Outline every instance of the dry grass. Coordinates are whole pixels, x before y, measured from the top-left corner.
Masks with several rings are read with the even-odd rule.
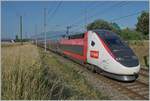
[[[59,74],[62,80],[63,78],[65,85],[66,86],[64,91],[63,94],[67,96],[68,96],[67,99],[74,100],[83,99],[81,100],[85,99],[84,100],[90,99],[88,100],[92,99],[96,100],[101,99],[109,99],[107,95],[106,97],[105,94],[101,94],[100,91],[98,91],[95,89],[90,85],[88,83],[85,79],[85,78],[80,72],[75,69],[76,68],[76,64],[71,62],[67,62],[63,60],[61,62],[59,58],[60,57],[58,57],[54,54],[50,52],[51,53],[42,53],[46,55],[45,56],[44,60],[47,61],[46,63],[49,67],[50,68],[57,72],[57,74]]]
[[[86,81],[82,75],[81,75],[76,71],[71,63],[61,63],[54,55],[47,53],[43,52],[43,50],[39,49],[35,46],[30,44],[27,44],[22,46],[18,45],[10,46],[6,47],[2,47],[2,99],[5,100],[15,100],[22,99],[31,100],[29,99],[36,100],[42,100],[47,99],[45,100],[54,99],[107,99],[109,98],[105,96],[95,89],[92,88]]]
[[[19,42],[12,43],[10,42],[1,42],[1,47],[9,47],[18,46],[22,44]],[[27,44],[27,42],[26,42],[23,44]]]
[[[76,99],[74,100],[81,99],[110,99],[106,96],[105,96],[95,89],[91,87],[82,75],[75,69],[77,67],[72,62],[68,63],[63,62],[58,59],[58,57],[51,53],[51,54],[43,52],[43,49],[39,49],[35,46],[30,44],[26,44],[22,46],[18,45],[9,45],[2,47],[1,59],[2,71],[2,98],[3,100],[7,100],[12,99],[10,100],[25,99],[30,100],[30,99],[34,100],[35,99],[39,100],[50,99]],[[146,65],[144,61],[143,56],[149,56],[148,49],[149,51],[148,42],[144,43],[138,42],[135,43],[130,43],[131,48],[135,51],[136,54],[139,58],[142,65]]]
[[[47,68],[44,66],[43,65],[40,57],[41,57],[37,50],[35,46],[28,44],[27,45],[10,47],[2,47],[2,99],[8,100],[9,99],[13,100],[20,99],[39,99],[37,100],[44,99],[60,99],[62,98],[61,94],[63,89],[63,84],[56,74],[52,73],[51,74],[47,73]]]
[[[148,61],[149,63],[149,41],[132,41],[130,42],[129,43],[130,46],[138,57],[140,61],[140,65],[141,63],[142,67],[146,67],[147,66],[145,62],[147,61],[143,58],[146,56],[148,57],[147,63]]]

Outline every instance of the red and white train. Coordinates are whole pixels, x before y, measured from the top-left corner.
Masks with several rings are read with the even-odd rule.
[[[137,57],[128,45],[124,42],[121,39],[116,33],[106,30],[90,30],[92,31],[88,31],[82,34],[71,35],[66,38],[62,38],[62,39],[56,41],[49,39],[47,39],[47,48],[51,49],[53,51],[60,53],[80,62],[81,63],[91,65],[91,69],[106,76],[117,80],[126,81],[133,81],[137,79],[139,70],[140,70],[140,65]],[[40,45],[44,45],[44,41],[38,41],[39,46]]]

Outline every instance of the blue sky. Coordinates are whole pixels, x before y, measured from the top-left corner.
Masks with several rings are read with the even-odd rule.
[[[37,26],[37,33],[41,33],[43,30],[43,9],[47,7],[47,12],[49,12],[49,14],[47,14],[47,31],[58,31],[63,30],[61,31],[66,31],[66,26],[71,25],[76,25],[76,27],[73,27],[69,30],[74,31],[80,31],[84,30],[84,25],[93,21],[97,19],[101,19],[105,20],[109,22],[116,22],[121,28],[125,28],[127,27],[131,28],[135,28],[135,24],[137,23],[137,17],[141,14],[136,14],[133,16],[128,17],[120,19],[121,20],[110,21],[113,19],[128,15],[145,10],[147,11],[149,10],[148,1],[74,1],[76,2],[68,1],[62,1],[60,5],[56,11],[54,15],[52,15],[57,6],[60,2],[61,1],[5,1],[1,2],[1,22],[1,37],[4,38],[13,38],[16,36],[15,35],[19,34],[19,16],[22,15],[23,17],[23,37],[29,37],[34,35],[35,33],[35,26]],[[87,20],[84,19],[86,18]]]

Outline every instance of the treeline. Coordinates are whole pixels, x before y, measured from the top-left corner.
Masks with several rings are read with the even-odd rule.
[[[127,27],[128,28],[122,29],[121,29],[117,23],[110,23],[104,20],[99,19],[89,24],[88,23],[87,30],[99,29],[103,29],[110,30],[117,33],[118,34],[125,40],[148,40],[149,38],[149,12],[143,11],[140,16],[139,15],[137,19],[138,21],[136,25],[136,28],[135,29],[131,29]]]

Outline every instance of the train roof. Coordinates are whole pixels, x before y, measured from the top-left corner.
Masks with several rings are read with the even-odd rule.
[[[84,33],[78,33],[80,34],[69,35],[68,38],[71,39],[84,38]]]
[[[109,37],[112,36],[110,37],[115,36],[119,36],[113,32],[109,30],[103,29],[97,29],[93,30],[90,30],[97,33],[102,37]],[[84,33],[75,33],[77,34],[70,35],[69,34],[68,39],[73,39],[84,38]]]
[[[94,29],[96,30],[91,30],[97,33],[102,37],[117,37],[115,36],[119,37],[118,36],[116,33],[109,30],[101,29]]]

